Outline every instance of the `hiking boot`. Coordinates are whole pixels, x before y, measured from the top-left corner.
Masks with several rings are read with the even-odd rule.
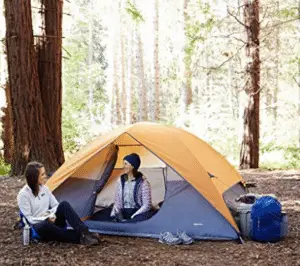
[[[97,240],[99,244],[101,241],[100,234],[99,234],[95,232],[90,232],[90,234],[92,237],[93,238]]]
[[[88,232],[83,232],[81,235],[80,240],[80,244],[85,245],[91,246],[93,245],[97,245],[99,243],[97,239],[93,238],[91,234]]]
[[[179,238],[173,235],[173,234],[169,232],[165,232],[160,234],[159,241],[160,243],[164,243],[170,245],[174,245],[183,243],[181,242],[183,241]]]
[[[182,244],[186,244],[186,245],[190,244],[194,242],[193,238],[189,236],[184,232],[179,231],[177,232],[177,236],[180,240],[181,238]]]

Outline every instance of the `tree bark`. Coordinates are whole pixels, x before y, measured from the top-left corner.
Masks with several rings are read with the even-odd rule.
[[[279,83],[279,77],[280,73],[279,68],[279,61],[280,53],[279,55],[280,43],[280,27],[276,27],[275,30],[276,37],[276,41],[275,46],[276,44],[275,57],[276,55],[275,64],[276,64],[275,69],[275,83],[273,97],[273,127],[274,131],[276,130],[277,120],[277,105],[278,101]],[[279,13],[280,9],[280,5],[279,1],[276,1],[276,13]]]
[[[148,118],[147,97],[147,94],[145,80],[144,66],[143,57],[143,46],[140,32],[138,31],[137,33],[138,49],[138,76],[139,81],[138,84],[140,98],[139,101],[139,120],[142,121],[146,121]]]
[[[125,10],[125,4],[124,0],[120,0],[119,5],[119,22],[120,38],[121,58],[120,56],[121,66],[121,89],[120,93],[121,107],[121,115],[122,123],[125,124],[127,123],[127,100],[126,81],[126,58],[125,53],[126,55],[125,48],[125,40],[124,31],[125,27],[124,26],[125,24],[123,10]]]
[[[124,124],[126,124],[127,102],[126,84],[125,69],[125,60],[124,41],[124,36],[122,32],[122,26],[121,29],[121,69],[122,76],[121,80],[122,88],[122,94],[121,92],[122,98],[122,120]]]
[[[95,120],[93,112],[94,98],[94,85],[92,79],[92,74],[93,54],[93,20],[92,16],[90,16],[88,26],[88,32],[89,30],[88,39],[88,56],[87,60],[88,74],[88,85],[89,97],[88,106],[90,118],[90,120],[93,125],[95,124]],[[90,1],[89,5],[89,9],[92,13],[93,9],[93,3],[94,2]]]
[[[119,125],[121,124],[121,115],[120,98],[119,79],[119,70],[117,61],[118,53],[118,47],[117,44],[115,48],[114,59],[114,76],[113,91],[114,95],[113,96],[113,100],[115,97],[115,102],[116,120],[116,124]],[[114,104],[114,101],[113,102]]]
[[[188,6],[189,0],[184,0],[183,12],[184,22],[185,42],[185,50],[184,67],[185,65],[184,72],[184,86],[185,96],[184,103],[185,101],[185,106],[186,112],[192,103],[192,80],[191,61],[191,55],[186,51],[189,46],[188,41],[186,37],[187,33],[188,10]]]
[[[154,100],[155,104],[154,109],[154,121],[158,121],[160,117],[160,75],[159,54],[159,7],[158,0],[155,0],[155,7],[154,5],[155,10],[154,29],[154,60],[155,80],[155,95]]]
[[[14,147],[13,134],[13,128],[12,111],[11,98],[11,94],[10,89],[8,83],[7,83],[5,87],[6,105],[6,107],[2,107],[2,110],[4,114],[2,118],[1,117],[2,129],[2,134],[1,138],[3,142],[3,149],[4,151],[3,156],[5,163],[10,164],[12,163]]]
[[[57,168],[64,163],[64,155],[62,145],[62,129],[61,131],[62,115],[62,17],[63,1],[49,0],[41,0],[41,11],[43,16],[44,32],[44,36],[39,39],[37,47],[38,59],[38,71],[41,95],[42,105],[45,117],[47,136],[49,145],[54,147],[55,156],[51,159],[56,168]],[[55,38],[47,36],[57,36]]]
[[[130,35],[129,40],[130,38],[130,42],[129,47],[130,47],[128,56],[129,64],[128,70],[129,74],[128,81],[129,79],[128,90],[128,120],[129,124],[131,124],[137,122],[137,118],[135,110],[136,95],[135,84],[135,66],[136,62],[135,58],[136,52],[135,35],[136,27],[134,24],[131,29]]]
[[[300,150],[300,61],[298,58],[298,117],[299,121],[298,126],[298,147]],[[300,1],[298,1],[298,24],[300,28]]]
[[[246,51],[246,55],[248,59],[248,62],[246,66],[247,80],[245,87],[245,91],[248,98],[248,103],[244,110],[244,132],[240,155],[240,169],[259,168],[259,113],[260,91],[260,44],[259,35],[260,31],[259,14],[259,0],[244,0],[244,23],[246,26],[247,40]]]
[[[9,84],[11,95],[13,135],[14,146],[15,148],[13,154],[11,168],[11,174],[16,175],[22,174],[28,162],[34,160],[41,161],[50,172],[57,168],[56,157],[51,140],[47,137],[47,133],[39,83],[36,53],[34,49],[34,42],[32,28],[31,5],[30,0],[25,0],[21,1],[15,0],[5,0],[6,40],[7,57],[9,78]]]

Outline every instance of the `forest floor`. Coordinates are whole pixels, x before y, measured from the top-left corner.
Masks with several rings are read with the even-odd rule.
[[[246,181],[254,181],[258,184],[251,192],[264,193],[273,193],[277,195],[288,215],[289,223],[289,235],[283,241],[273,244],[264,244],[247,240],[243,245],[233,241],[200,241],[188,246],[169,246],[159,243],[154,239],[121,237],[103,236],[100,246],[88,247],[74,244],[52,243],[39,243],[24,247],[21,241],[21,231],[11,229],[17,218],[16,195],[25,182],[21,178],[0,177],[0,265],[117,265],[227,265],[275,265],[279,266],[288,265],[300,265],[300,227],[299,223],[300,219],[300,171],[245,171],[241,172]]]

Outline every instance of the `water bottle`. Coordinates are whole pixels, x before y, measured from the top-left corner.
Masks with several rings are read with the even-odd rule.
[[[29,245],[30,241],[30,228],[27,222],[24,222],[25,225],[23,229],[23,245]]]

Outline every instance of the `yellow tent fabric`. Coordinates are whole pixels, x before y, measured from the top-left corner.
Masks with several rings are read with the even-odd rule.
[[[122,127],[100,137],[86,146],[77,153],[68,161],[63,164],[47,182],[47,186],[53,191],[84,164],[108,145],[112,143],[122,145],[142,145],[166,164],[170,166],[204,196],[210,204],[214,206],[237,231],[239,230],[231,214],[222,197],[223,192],[243,179],[232,166],[218,153],[206,143],[187,131],[170,126],[151,123],[138,123],[133,125]],[[211,179],[208,172],[216,177]]]

